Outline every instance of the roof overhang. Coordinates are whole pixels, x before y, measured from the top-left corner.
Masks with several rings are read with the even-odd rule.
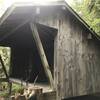
[[[40,15],[41,14],[45,14],[52,12],[53,12],[58,8],[59,8],[64,5],[64,2],[52,2],[54,3],[42,4],[26,3],[16,3],[11,6],[11,8],[10,6],[1,18],[0,21],[0,42],[5,39],[10,35],[12,34],[19,29],[19,28],[28,23],[38,14],[38,10],[41,9]],[[49,9],[49,12],[48,11]]]
[[[58,2],[53,2],[45,4],[29,3],[16,3],[11,6],[11,8],[10,6],[1,18],[0,21],[0,42],[6,38],[11,34],[13,33],[22,26],[30,22],[31,19],[36,16],[37,13],[38,15],[38,8],[41,9],[41,13],[39,14],[46,14],[50,13],[50,11],[52,12],[59,8],[59,9],[66,8],[64,9],[65,11],[68,10],[74,17],[75,15],[76,20],[77,18],[79,22],[82,23],[82,24],[86,29],[90,31],[90,33],[94,35],[99,41],[100,39],[100,37],[92,30],[91,29],[89,25],[73,10],[67,3],[63,1],[58,1],[60,2],[56,1]]]

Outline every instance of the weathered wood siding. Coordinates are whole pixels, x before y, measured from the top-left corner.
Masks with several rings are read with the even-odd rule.
[[[39,95],[37,100],[56,100],[56,92],[47,92]]]
[[[76,96],[81,95],[89,94],[97,92],[100,92],[100,60],[99,62],[100,56],[100,52],[99,54],[100,46],[99,48],[100,43],[94,39],[89,39],[87,38],[89,33],[90,33],[77,19],[68,12],[67,11],[65,15],[65,12],[56,12],[46,16],[40,16],[38,21],[43,24],[46,25],[57,28],[58,29],[58,33],[56,38],[55,41],[55,49],[54,62],[54,72],[55,88],[57,92],[57,100],[60,100],[61,98],[68,97]]]

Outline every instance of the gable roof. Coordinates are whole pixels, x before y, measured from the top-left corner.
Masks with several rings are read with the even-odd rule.
[[[72,14],[73,14],[76,19],[79,19],[77,20],[83,24],[81,25],[84,25],[86,29],[88,29],[92,35],[93,34],[99,41],[100,39],[100,37],[94,32],[96,31],[93,31],[87,23],[73,10],[65,1],[61,0],[61,1],[50,2],[46,4],[30,3],[16,3],[12,5],[12,6],[8,8],[1,18],[0,21],[0,38],[1,36],[0,41],[1,41],[7,37],[8,36],[10,35],[8,33],[12,33],[24,24],[29,22],[29,21],[31,17],[31,15],[29,14],[31,14],[33,13],[28,13],[30,12],[29,11],[33,12],[33,7],[53,7],[51,6],[56,7],[64,7]],[[17,13],[23,14],[24,13],[23,17],[24,15],[23,19],[20,19],[18,15],[16,18]],[[21,10],[24,12],[20,12],[20,9],[23,7],[24,10]],[[25,16],[25,14],[29,15],[28,14],[30,15],[29,16]],[[22,24],[19,25],[19,23],[21,23],[22,21]],[[14,14],[14,13],[16,13],[15,17]],[[15,24],[15,20],[17,20],[16,22]],[[7,33],[8,35],[4,35]],[[28,7],[29,9],[26,8]]]

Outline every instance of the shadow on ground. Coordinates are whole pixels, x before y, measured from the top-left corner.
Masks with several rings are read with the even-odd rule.
[[[100,96],[82,96],[80,97],[76,97],[64,99],[61,100],[100,100]]]

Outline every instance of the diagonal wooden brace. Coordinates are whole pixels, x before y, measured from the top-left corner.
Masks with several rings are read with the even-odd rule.
[[[30,23],[30,26],[34,40],[35,40],[38,51],[43,65],[47,78],[48,77],[50,84],[53,89],[54,86],[54,84],[53,81],[54,83],[53,78],[52,73],[51,73],[49,65],[46,57],[45,52],[43,48],[42,42],[41,42],[37,28],[35,23]]]

